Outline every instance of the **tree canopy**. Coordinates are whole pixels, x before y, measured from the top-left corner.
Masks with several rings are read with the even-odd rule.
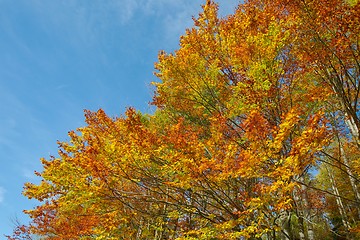
[[[144,114],[129,107],[124,116],[111,118],[101,109],[96,112],[85,111],[86,126],[69,132],[70,142],[59,142],[59,156],[42,159],[43,171],[35,173],[43,180],[38,184],[26,183],[23,195],[40,201],[38,207],[24,212],[33,220],[26,226],[18,226],[8,239],[32,239],[32,234],[45,239],[288,239],[353,239],[360,236],[360,195],[359,190],[360,158],[360,116],[359,105],[360,83],[360,3],[356,0],[249,0],[239,4],[234,14],[222,18],[218,17],[218,4],[208,0],[191,28],[181,37],[179,49],[172,53],[160,52],[155,67],[159,81],[153,83],[156,88],[152,104],[158,107],[153,114]]]

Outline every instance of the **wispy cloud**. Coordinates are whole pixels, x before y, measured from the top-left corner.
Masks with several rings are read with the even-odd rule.
[[[40,21],[45,24],[57,27],[61,31],[67,31],[74,33],[78,36],[85,35],[88,41],[91,40],[91,35],[103,30],[106,26],[113,25],[125,25],[139,16],[165,16],[164,21],[168,21],[172,17],[178,19],[185,15],[190,16],[198,13],[201,5],[205,1],[194,1],[186,0],[182,1],[174,0],[124,0],[120,1],[116,0],[103,1],[99,0],[89,1],[52,1],[30,0],[28,4],[35,12],[37,16],[48,21]],[[175,21],[179,23],[176,27],[183,27],[186,23],[191,22],[191,16],[189,21]]]
[[[23,116],[29,119],[28,112],[21,101],[20,101],[18,97],[13,94],[9,91],[0,87],[0,101],[5,104],[1,104],[0,111],[4,114],[0,119],[0,146],[5,146],[9,148],[13,148],[13,146],[17,146],[14,143],[14,138],[15,138],[21,135],[17,132],[16,129],[18,125],[18,119],[24,119],[19,116]]]
[[[29,168],[23,168],[22,170],[22,174],[24,178],[25,176],[26,181],[30,181],[34,183],[35,181],[39,181],[39,177],[36,175],[35,174],[34,170],[30,170]],[[35,168],[34,166],[33,168]]]
[[[0,202],[1,204],[4,200],[5,189],[2,187],[0,187]]]
[[[178,42],[180,36],[185,33],[185,29],[193,27],[193,21],[192,17],[197,18],[199,14],[202,10],[201,6],[207,1],[203,0],[194,1],[186,0],[181,1],[175,0],[143,0],[143,4],[139,5],[139,7],[142,13],[150,16],[161,17],[162,19],[163,32],[166,42]],[[240,1],[237,2],[232,0],[218,0],[219,6],[219,15],[223,17],[234,12],[235,8]]]
[[[33,12],[42,28],[54,35],[54,29],[59,38],[63,39],[71,44],[75,47],[82,46],[93,46],[99,43],[104,35],[108,31],[113,31],[127,25],[133,21],[140,17],[158,18],[162,19],[159,32],[162,32],[167,41],[173,41],[178,39],[180,35],[184,33],[185,29],[192,26],[192,16],[196,17],[201,10],[201,5],[205,3],[205,0],[185,0],[181,1],[177,0],[112,0],[104,1],[100,0],[88,1],[52,1],[31,0],[26,1],[27,5]],[[219,0],[221,15],[225,15],[233,9],[236,5],[233,0]]]

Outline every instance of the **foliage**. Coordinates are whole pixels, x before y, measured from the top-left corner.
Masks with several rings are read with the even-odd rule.
[[[217,17],[218,5],[208,0],[194,25],[181,37],[179,49],[173,53],[160,52],[156,66],[159,82],[154,83],[156,90],[153,103],[158,108],[153,115],[146,115],[129,108],[124,116],[110,119],[102,109],[96,112],[85,111],[86,126],[69,133],[70,142],[59,142],[59,156],[41,160],[44,170],[37,174],[42,180],[40,184],[26,183],[24,193],[28,198],[40,200],[40,205],[34,209],[24,211],[33,219],[29,226],[16,229],[11,239],[18,239],[23,234],[30,233],[50,239],[310,239],[341,237],[354,238],[360,231],[360,196],[357,189],[360,171],[359,144],[360,123],[358,105],[360,91],[359,16],[360,4],[356,1],[328,0],[251,0],[239,5],[234,14],[224,18]]]

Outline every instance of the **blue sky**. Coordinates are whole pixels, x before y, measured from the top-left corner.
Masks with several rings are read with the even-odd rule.
[[[28,200],[20,194],[24,183],[38,181],[32,171],[41,169],[39,158],[57,154],[56,140],[67,141],[67,132],[84,125],[83,109],[97,110],[102,107],[110,116],[120,116],[128,106],[132,106],[144,112],[151,112],[149,104],[154,89],[150,85],[150,81],[155,81],[153,64],[157,59],[158,50],[172,51],[178,48],[179,37],[192,25],[192,16],[197,16],[205,0],[47,0],[0,0],[0,183],[0,240],[6,234],[10,234],[13,226],[12,221],[17,218],[24,223],[28,220],[21,210],[33,208],[35,202]],[[239,1],[232,0],[219,0],[221,16],[232,12]]]

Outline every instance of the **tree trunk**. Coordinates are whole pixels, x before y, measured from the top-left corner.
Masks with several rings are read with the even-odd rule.
[[[281,239],[284,240],[292,240],[291,222],[291,214],[288,212],[284,210],[280,213],[281,216],[279,217],[281,224]]]
[[[350,224],[348,221],[344,205],[341,198],[332,172],[327,166],[326,168],[331,184],[332,190],[335,196],[336,202],[338,206],[338,208],[342,221],[343,224],[347,232],[350,228]]]
[[[308,240],[314,240],[314,235],[313,228],[310,217],[311,217],[311,211],[308,199],[308,195],[306,194],[306,190],[307,190],[305,185],[301,185],[302,194],[303,208],[303,221],[304,220],[306,220],[306,224],[304,224],[304,221],[303,222],[304,232],[306,232],[307,233],[306,238]],[[303,181],[303,177],[299,180]]]
[[[310,221],[311,213],[307,194],[306,193],[307,188],[305,182],[304,176],[299,177],[299,181],[305,183],[303,184],[302,184],[299,190],[299,194],[294,193],[294,201],[295,201],[297,205],[297,209],[296,213],[298,218],[299,226],[299,238],[302,240],[302,239],[307,240],[314,240],[314,235],[312,225]]]
[[[355,199],[357,203],[357,211],[359,219],[360,219],[360,210],[359,206],[360,200],[360,194],[357,187],[355,180],[356,182],[356,180],[350,167],[349,161],[346,155],[341,142],[339,140],[341,159],[342,159],[345,166],[346,171],[348,176],[349,176],[349,180],[353,191],[354,193]]]
[[[136,236],[136,239],[139,240],[137,239],[141,239],[143,224],[143,222],[141,218],[138,229]]]
[[[357,144],[358,147],[360,147],[360,130],[358,126],[355,122],[357,119],[355,120],[352,116],[352,114],[349,118],[349,114],[345,114],[345,122],[348,127],[353,138]],[[355,115],[356,117],[356,112]]]

